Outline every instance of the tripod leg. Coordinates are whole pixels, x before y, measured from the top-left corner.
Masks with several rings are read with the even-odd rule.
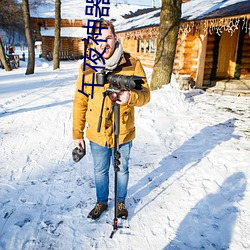
[[[118,172],[120,171],[119,167],[120,163],[119,143],[120,117],[120,105],[116,103],[114,105],[114,169],[115,173],[114,188],[115,197],[114,212],[114,217],[113,230],[110,236],[111,239],[113,235],[118,228],[117,209],[118,209],[117,205],[118,185]]]

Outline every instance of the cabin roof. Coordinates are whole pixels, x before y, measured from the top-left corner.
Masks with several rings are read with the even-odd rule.
[[[191,1],[184,4],[183,3],[182,16],[182,21],[194,21],[199,20],[216,18],[232,16],[241,15],[250,13],[250,1],[248,0],[191,0]]]
[[[182,4],[182,13],[181,20],[182,22],[197,21],[201,20],[217,18],[250,14],[250,0],[192,0]],[[149,12],[140,15],[136,15],[132,14],[130,19],[127,15],[125,20],[119,20],[114,23],[118,33],[121,32],[143,28],[155,26],[159,26],[160,22],[160,8],[156,8],[154,9],[150,9]]]
[[[87,3],[83,0],[61,0],[61,19],[80,20],[97,19],[93,16],[85,15],[85,9],[87,5],[92,5]],[[140,5],[134,4],[115,4],[111,3],[106,5],[100,5],[106,7],[110,7],[109,12],[109,16],[103,18],[108,19],[113,19],[118,20],[123,15],[130,14],[137,11],[139,9],[146,9],[151,7],[149,6]],[[55,18],[55,5],[53,1],[48,0],[41,5],[36,8],[31,8],[30,13],[31,17],[36,18]]]
[[[78,38],[82,38],[87,37],[87,31],[81,27],[61,27],[61,32],[60,36],[63,37]],[[46,28],[42,27],[40,31],[42,36],[45,36],[54,37],[55,28],[50,27]]]

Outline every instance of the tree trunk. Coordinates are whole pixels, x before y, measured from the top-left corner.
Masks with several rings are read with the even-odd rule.
[[[182,0],[162,0],[162,5],[160,17],[160,27],[157,48],[155,61],[153,71],[151,84],[150,85],[152,90],[162,87],[162,85],[170,83],[174,60],[179,28],[181,13],[181,6]]]
[[[54,41],[53,58],[53,70],[60,68],[59,47],[60,49],[60,31],[61,13],[61,0],[55,0],[55,26]]]
[[[1,63],[6,71],[11,71],[11,69],[7,62],[5,53],[3,44],[2,43],[1,36],[0,39],[0,59]]]
[[[22,0],[22,6],[24,18],[25,34],[28,47],[28,64],[25,75],[33,74],[34,73],[35,63],[35,56],[34,43],[32,35],[32,30],[30,18],[29,4],[28,0]]]

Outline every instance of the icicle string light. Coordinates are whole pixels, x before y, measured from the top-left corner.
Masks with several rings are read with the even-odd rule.
[[[211,34],[214,32],[218,35],[220,36],[224,30],[229,33],[230,33],[231,37],[233,35],[235,31],[239,29],[240,21],[240,20],[244,20],[243,21],[242,29],[245,29],[245,31],[249,36],[250,34],[250,20],[249,16],[245,16],[241,17],[221,18],[215,19],[205,20],[198,22],[189,22],[181,23],[179,31],[179,33],[183,33],[186,35],[192,32],[195,33],[199,33],[203,32],[204,35]]]
[[[250,37],[250,25],[249,18],[245,17],[244,16],[242,30],[246,29],[245,30],[245,34],[246,32]]]
[[[144,28],[136,30],[134,30],[118,33],[118,38],[130,39],[133,40],[145,38],[158,38],[159,34],[159,27],[157,26],[153,26],[155,27]]]
[[[203,33],[205,36],[214,32],[220,36],[224,31],[229,32],[232,36],[235,31],[239,29],[240,20],[243,20],[241,28],[250,36],[250,16],[248,15],[246,16],[226,18],[221,18],[205,20],[197,21],[185,22],[181,22],[179,30],[179,34],[184,34],[185,36],[191,33],[195,34],[196,33]],[[136,40],[136,39],[149,38],[153,37],[158,38],[159,34],[159,26],[153,26],[155,27],[144,28],[118,33],[118,37],[120,38]]]

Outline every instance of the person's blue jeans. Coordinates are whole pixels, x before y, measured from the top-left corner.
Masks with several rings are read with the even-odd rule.
[[[101,146],[95,143],[90,141],[90,145],[91,151],[93,157],[94,165],[94,170],[96,190],[97,202],[101,202],[105,204],[109,203],[108,202],[109,190],[109,172],[111,160],[113,164],[114,148],[110,148]],[[117,201],[124,202],[127,194],[127,190],[129,175],[128,164],[130,155],[130,151],[132,146],[132,141],[119,145],[119,151],[121,155],[120,161],[121,163],[119,166],[120,170],[118,173],[118,186]]]

